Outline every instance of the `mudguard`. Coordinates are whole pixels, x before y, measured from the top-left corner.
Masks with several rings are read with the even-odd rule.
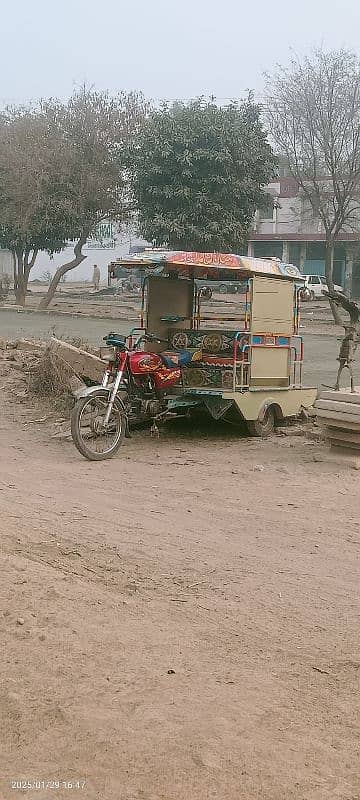
[[[96,385],[89,387],[82,387],[74,393],[76,400],[79,400],[92,395],[99,391],[99,390],[104,391],[110,396],[112,391],[113,386],[111,385],[104,387],[100,385]],[[117,394],[115,402],[122,408],[126,419],[126,427],[125,438],[131,438],[129,427],[129,423],[128,416],[125,405],[122,399]],[[120,385],[119,390],[123,389],[126,390],[126,387]]]
[[[105,388],[100,385],[97,385],[88,387],[84,385],[85,386],[82,386],[78,389],[73,392],[73,396],[78,400],[88,396],[99,390]]]

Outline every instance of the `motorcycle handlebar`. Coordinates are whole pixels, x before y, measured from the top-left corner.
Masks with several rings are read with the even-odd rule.
[[[164,343],[168,344],[167,340],[162,339],[157,336],[154,334],[144,334],[143,338],[146,340],[148,340],[150,342],[152,341],[158,343]]]
[[[137,339],[137,343],[138,345],[140,341],[144,341],[155,342],[159,344],[163,343],[167,345],[168,343],[167,339],[162,339],[156,335],[154,334],[149,333],[145,333]],[[112,334],[109,334],[103,337],[103,341],[107,342],[109,337]]]

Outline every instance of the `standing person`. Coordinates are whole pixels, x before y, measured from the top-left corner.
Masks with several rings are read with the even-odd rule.
[[[99,288],[100,278],[101,276],[99,267],[95,264],[93,270],[93,276],[92,281],[94,288],[96,292]]]

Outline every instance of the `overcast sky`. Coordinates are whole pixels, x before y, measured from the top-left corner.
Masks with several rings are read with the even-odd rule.
[[[17,102],[48,96],[68,97],[74,86],[84,82],[106,89],[142,89],[147,96],[154,99],[186,98],[214,94],[218,99],[241,97],[248,88],[261,93],[262,74],[277,62],[284,63],[289,59],[290,47],[301,53],[313,45],[322,44],[327,48],[345,47],[360,50],[360,0],[216,0],[82,0],[4,0],[1,4],[0,101]]]

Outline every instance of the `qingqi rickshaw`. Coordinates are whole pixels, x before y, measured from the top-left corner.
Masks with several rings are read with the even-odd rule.
[[[117,269],[144,269],[140,326],[126,337],[115,333],[108,333],[100,355],[106,363],[101,386],[84,388],[74,407],[71,422],[73,439],[79,451],[89,460],[100,460],[113,456],[129,432],[130,422],[150,419],[157,431],[156,421],[203,408],[216,420],[244,420],[251,436],[265,436],[271,433],[277,421],[297,414],[314,403],[316,388],[304,388],[302,384],[304,353],[303,339],[299,334],[299,292],[303,280],[297,267],[272,259],[259,259],[230,254],[146,250],[117,261],[109,266],[110,278],[115,277]],[[244,282],[243,301],[235,304],[221,302],[225,313],[211,313],[211,306],[205,303],[200,283],[212,280]]]

